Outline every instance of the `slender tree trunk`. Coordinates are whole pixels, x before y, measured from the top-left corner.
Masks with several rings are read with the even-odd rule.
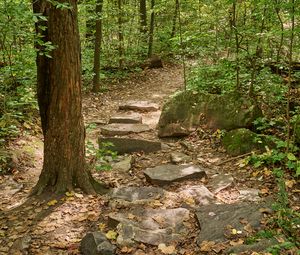
[[[95,43],[94,50],[94,64],[93,71],[94,75],[93,80],[93,86],[92,91],[94,92],[98,92],[100,88],[100,56],[101,52],[102,32],[102,16],[101,18],[103,5],[103,0],[97,0],[96,7],[96,13],[97,17],[96,22]]]
[[[232,16],[233,20],[232,21],[232,25],[235,37],[236,62],[236,89],[239,90],[240,88],[240,72],[239,49],[239,39],[237,25],[237,4],[236,0],[234,0],[233,3],[233,12]]]
[[[151,0],[151,8],[150,25],[149,35],[148,50],[148,57],[151,57],[153,53],[153,41],[154,31],[155,15],[154,10],[155,4],[155,0]]]
[[[47,190],[58,193],[63,193],[76,187],[78,187],[88,193],[96,193],[96,187],[95,182],[87,170],[85,162],[85,131],[82,114],[80,53],[79,34],[77,20],[77,0],[60,1],[71,7],[61,9],[54,6],[46,0],[36,0],[33,4],[33,9],[35,13],[40,13],[49,19],[47,22],[43,21],[37,24],[37,32],[43,36],[42,39],[45,42],[51,42],[55,49],[50,52],[51,59],[43,54],[37,54],[37,82],[38,102],[40,110],[42,129],[44,137],[44,157],[43,168],[37,184],[31,194],[39,194]],[[35,45],[40,53],[44,51],[43,45]],[[45,30],[39,29],[40,25],[46,26]]]
[[[176,30],[176,23],[178,18],[179,4],[179,0],[175,0],[175,8],[173,17],[173,21],[171,35],[170,37],[173,38],[175,36]]]
[[[280,2],[277,0],[275,0],[275,9],[277,17],[280,23],[281,32],[280,41],[279,45],[277,50],[276,59],[277,64],[279,64],[280,60],[280,55],[282,50],[284,37],[284,24],[280,14]]]
[[[140,31],[142,34],[146,34],[147,32],[147,15],[146,0],[140,0],[139,10],[140,12]]]
[[[288,88],[287,103],[286,107],[287,123],[287,146],[286,151],[289,152],[291,140],[291,125],[290,121],[291,121],[290,111],[290,107],[291,87],[292,73],[293,53],[294,46],[295,28],[295,0],[291,0],[289,1],[291,10],[290,11],[290,16],[291,28],[290,33],[289,52],[289,59],[288,57],[289,63],[288,82]]]
[[[122,0],[118,0],[118,35],[119,45],[118,49],[119,53],[119,67],[122,68],[124,64],[124,42],[123,29],[122,8]]]

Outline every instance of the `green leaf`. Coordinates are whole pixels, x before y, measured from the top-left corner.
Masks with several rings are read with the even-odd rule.
[[[297,160],[296,156],[292,153],[288,153],[287,156],[288,160],[295,161]]]

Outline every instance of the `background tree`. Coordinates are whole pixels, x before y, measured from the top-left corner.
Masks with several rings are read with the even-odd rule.
[[[102,32],[102,16],[101,18],[103,5],[103,0],[97,0],[95,9],[97,17],[95,28],[96,26],[95,37],[94,56],[94,61],[93,76],[94,74],[93,81],[93,86],[92,91],[94,92],[98,92],[100,88],[100,58],[101,52]]]
[[[56,6],[45,0],[38,0],[33,3],[34,13],[42,14],[48,21],[37,22],[37,32],[43,42],[37,45],[38,50],[37,59],[37,82],[38,100],[40,111],[43,135],[44,135],[44,157],[43,168],[38,182],[32,193],[39,194],[45,190],[49,189],[58,193],[62,193],[72,189],[78,187],[88,193],[95,193],[95,183],[90,174],[87,170],[85,162],[85,130],[83,122],[81,98],[81,83],[80,52],[79,35],[77,21],[77,0],[67,0],[59,2]],[[50,41],[54,48],[50,53],[51,57],[44,55],[45,47]]]

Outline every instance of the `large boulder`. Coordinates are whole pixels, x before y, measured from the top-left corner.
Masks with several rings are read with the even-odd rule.
[[[232,130],[226,133],[222,140],[223,145],[226,150],[227,153],[233,156],[234,156],[250,152],[254,150],[263,149],[265,144],[262,140],[257,134],[253,132],[248,129],[242,128],[238,129]]]
[[[162,111],[158,125],[158,133],[159,137],[177,136],[187,135],[193,127],[204,124],[209,128],[230,130],[245,127],[251,127],[254,120],[262,115],[262,112],[253,99],[242,95],[236,92],[232,92],[224,95],[208,94],[203,92],[189,91],[184,91],[178,93],[165,104]]]

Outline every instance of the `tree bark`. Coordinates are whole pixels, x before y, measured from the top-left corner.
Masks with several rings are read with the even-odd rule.
[[[154,12],[155,0],[151,0],[151,8],[150,25],[149,35],[148,50],[148,57],[151,57],[153,53],[153,42],[154,30],[155,14]]]
[[[140,9],[140,32],[144,34],[148,33],[147,32],[147,15],[146,0],[140,0],[140,7],[139,5]]]
[[[100,88],[100,57],[101,51],[102,31],[102,19],[101,17],[103,5],[103,0],[98,0],[96,4],[96,13],[97,17],[96,22],[95,43],[94,48],[94,61],[93,74],[94,72],[93,81],[93,86],[92,91],[94,92],[98,92]]]
[[[41,38],[45,43],[50,42],[56,48],[50,52],[51,58],[47,57],[44,53],[45,49],[43,45],[36,45],[38,52],[36,61],[37,63],[37,82],[38,102],[40,110],[42,129],[44,137],[44,157],[43,168],[37,184],[33,189],[32,194],[40,194],[45,191],[49,191],[57,193],[63,193],[77,187],[88,193],[96,193],[96,182],[92,178],[86,167],[85,158],[85,131],[82,113],[80,51],[79,34],[77,20],[77,0],[63,0],[59,1],[69,6],[68,8],[58,8],[50,3],[46,0],[37,0],[33,2],[33,9],[35,13],[40,13],[47,18],[47,22],[44,21],[37,24],[37,33],[42,36]],[[46,26],[45,30],[40,30],[40,25]]]
[[[122,7],[122,1],[124,0],[118,0],[118,35],[119,45],[118,49],[119,53],[119,68],[122,68],[124,64],[124,41],[123,30]]]
[[[179,9],[179,0],[175,0],[175,8],[173,17],[173,21],[171,35],[170,37],[173,38],[175,36],[176,30],[176,23],[178,15]]]

